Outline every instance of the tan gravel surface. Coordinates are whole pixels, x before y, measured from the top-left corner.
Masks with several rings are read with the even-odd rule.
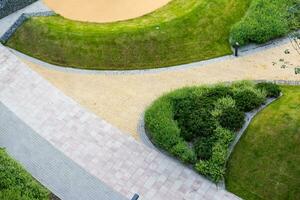
[[[65,17],[70,19],[82,21],[97,22],[110,22],[124,20],[138,17],[149,13],[167,4],[170,0],[90,0],[86,1],[82,0],[43,0],[46,5],[57,13]]]
[[[47,69],[28,62],[29,66],[36,71],[62,91],[96,114],[110,123],[120,128],[123,132],[131,134],[138,139],[137,128],[138,122],[142,114],[146,108],[151,102],[164,93],[174,89],[186,86],[237,80],[248,79],[289,80],[300,80],[300,75],[295,75],[294,70],[295,66],[300,65],[300,56],[294,51],[289,43],[260,52],[238,58],[234,58],[221,62],[206,65],[184,70],[166,71],[155,74],[131,75],[96,75],[69,73]],[[290,49],[290,54],[284,54],[285,49]],[[283,69],[281,65],[285,65],[288,67]],[[281,59],[285,61],[278,61]]]

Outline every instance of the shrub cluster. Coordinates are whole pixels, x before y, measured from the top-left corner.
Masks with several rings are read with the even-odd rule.
[[[273,83],[265,82],[261,83],[258,83],[255,87],[261,90],[266,92],[267,97],[272,98],[276,98],[280,96],[281,91],[278,85]]]
[[[253,82],[242,81],[229,85],[217,85],[210,87],[200,87],[184,88],[170,93],[163,96],[154,102],[147,110],[145,114],[145,124],[150,140],[157,146],[165,150],[185,163],[193,164],[197,171],[217,182],[222,179],[225,171],[225,165],[228,152],[228,148],[235,135],[234,132],[239,130],[243,126],[245,118],[245,112],[250,111],[258,107],[266,101],[266,95],[273,96],[277,91],[273,88],[279,89],[278,86],[268,83],[255,85]]]
[[[29,174],[15,161],[11,159],[3,149],[0,149],[0,199],[11,200],[30,200],[34,199],[45,200],[49,200],[50,195],[48,191],[36,181],[35,181],[33,177]]]
[[[20,9],[21,9],[34,2],[38,0],[0,0],[0,19]]]
[[[237,42],[241,45],[244,45],[252,42],[257,43],[263,43],[268,41],[274,38],[285,35],[292,30],[299,27],[299,11],[295,12],[293,8],[298,7],[300,4],[299,0],[253,0],[247,13],[242,19],[242,20],[233,26],[231,30],[230,36],[230,40],[233,45]]]

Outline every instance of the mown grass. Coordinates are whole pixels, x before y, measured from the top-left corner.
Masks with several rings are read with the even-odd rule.
[[[236,194],[246,200],[296,200],[300,199],[300,125],[300,86],[282,86],[284,96],[269,106],[257,115],[236,147],[228,163],[226,178],[226,186],[228,190]]]
[[[53,64],[72,67],[90,69],[110,69],[114,70],[127,69],[134,69],[155,68],[180,64],[207,59],[220,56],[231,53],[229,42],[229,35],[231,27],[243,17],[251,1],[252,0],[174,0],[165,6],[150,14],[136,19],[120,22],[102,24],[78,22],[72,21],[59,16],[45,17],[36,17],[29,20],[20,28],[8,42],[7,45],[27,54]]]
[[[28,173],[25,170],[20,164],[11,158],[9,156],[5,151],[5,150],[0,148],[0,199],[7,200],[49,200],[51,199],[49,191],[41,185]]]

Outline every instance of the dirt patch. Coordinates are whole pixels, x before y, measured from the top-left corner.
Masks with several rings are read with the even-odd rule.
[[[110,22],[123,20],[135,18],[149,13],[167,4],[170,0],[91,0],[87,1],[81,0],[44,0],[45,4],[52,9],[57,13],[67,18],[75,20],[93,22],[97,22],[101,23],[106,22]]]

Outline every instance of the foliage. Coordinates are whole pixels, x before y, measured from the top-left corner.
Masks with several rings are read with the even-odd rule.
[[[280,87],[276,84],[267,82],[262,82],[264,83],[259,83],[256,85],[256,89],[257,88],[266,92],[266,96],[270,98],[276,98],[280,96],[281,91]]]
[[[244,122],[244,113],[237,108],[236,105],[235,100],[232,99],[232,97],[225,97],[217,100],[215,104],[215,108],[212,112],[213,117],[218,121],[221,126],[230,130],[235,131],[239,130],[243,126]]]
[[[210,159],[208,160],[200,160],[196,163],[195,168],[198,172],[211,178],[214,182],[218,182],[223,179],[223,177],[225,173],[225,165],[228,152],[228,146],[233,139],[235,134],[228,130],[221,127],[218,127],[215,131],[216,141],[213,146],[212,149],[212,155]]]
[[[293,7],[298,3],[299,5],[299,0],[253,0],[248,11],[241,21],[234,25],[231,30],[230,37],[231,43],[233,44],[237,42],[241,45],[244,45],[252,42],[257,43],[263,43],[268,41],[274,38],[285,35],[293,29],[297,20],[296,16],[291,16],[289,11]]]
[[[179,158],[179,159],[185,163],[194,163],[196,160],[196,156],[194,151],[190,148],[186,142],[182,141],[181,141],[176,144],[176,145],[171,148],[170,153],[175,156]]]
[[[181,129],[181,135],[185,140],[190,141],[197,137],[208,136],[212,134],[216,124],[214,119],[210,111],[213,107],[213,101],[205,96],[202,95],[200,96],[189,95],[188,97],[174,100],[174,118],[178,123],[178,124]]]
[[[242,111],[247,112],[248,112],[258,107],[263,103],[265,102],[266,98],[264,91],[258,90],[252,87],[245,87],[243,88],[234,88],[233,93],[234,91],[233,99],[235,100],[237,108]]]
[[[260,106],[265,100],[265,93],[252,82],[246,81],[241,81],[228,85],[219,85],[200,87],[193,87],[176,90],[163,96],[157,100],[146,110],[145,117],[145,123],[148,135],[153,143],[178,158],[183,162],[193,164],[196,170],[200,173],[207,176],[217,182],[222,179],[225,171],[225,165],[228,152],[228,148],[234,137],[233,131],[239,130],[244,123],[244,111],[249,111]]]
[[[50,195],[48,191],[36,181],[15,161],[11,159],[3,149],[0,149],[0,199],[15,200],[31,200],[35,199],[42,200],[48,200]]]
[[[198,138],[194,145],[194,150],[196,154],[198,159],[203,160],[207,160],[211,158],[212,152],[212,147],[215,141],[213,137],[201,137],[199,138]]]

